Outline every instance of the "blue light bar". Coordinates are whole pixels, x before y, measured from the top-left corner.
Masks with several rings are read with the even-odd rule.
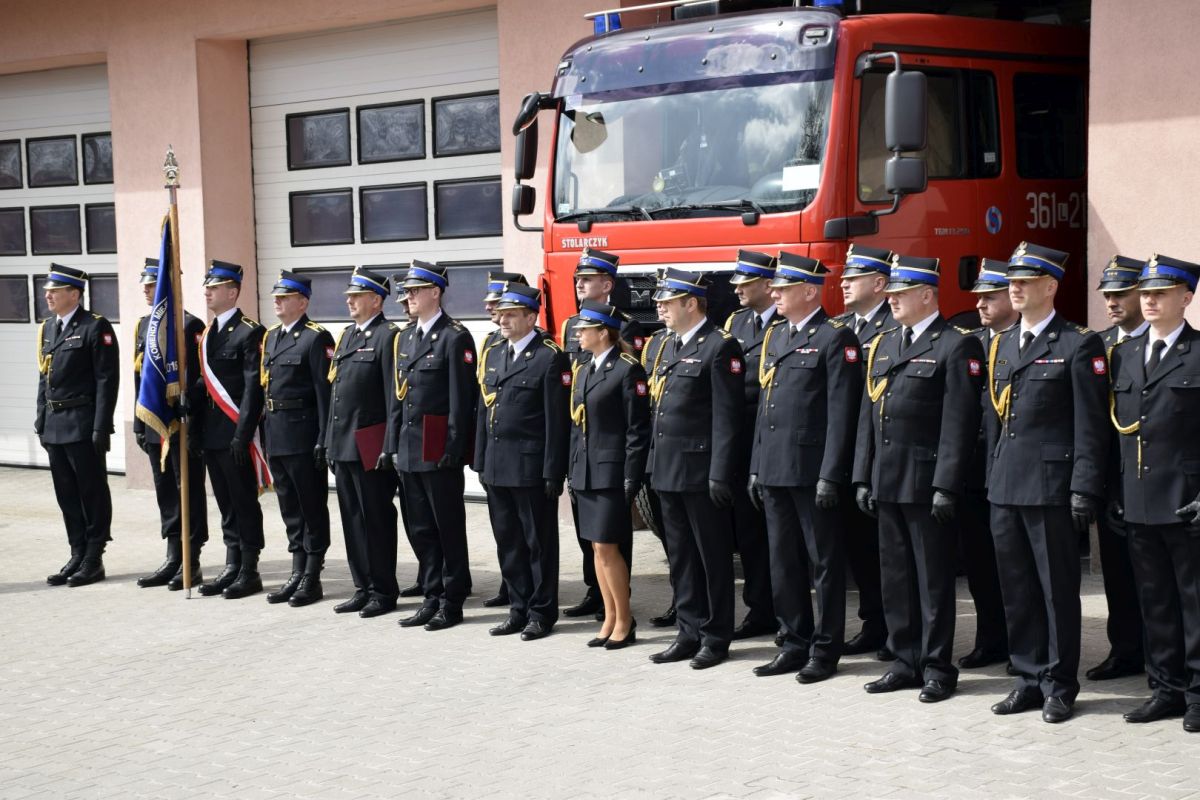
[[[593,18],[594,30],[595,35],[602,35],[620,30],[622,26],[619,13],[606,13]]]

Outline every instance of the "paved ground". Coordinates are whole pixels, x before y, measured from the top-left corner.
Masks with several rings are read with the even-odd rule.
[[[119,490],[105,583],[77,589],[47,587],[43,578],[64,560],[65,540],[46,471],[1,469],[0,491],[0,798],[146,798],[659,797],[1194,797],[1200,790],[1200,738],[1183,734],[1178,720],[1134,728],[1119,717],[1145,694],[1143,679],[1084,686],[1076,718],[1061,726],[1045,725],[1036,713],[1000,720],[987,709],[1010,685],[1000,668],[964,674],[957,697],[931,708],[917,702],[915,691],[873,698],[860,685],[882,673],[880,663],[861,657],[846,659],[836,679],[806,688],[789,677],[758,679],[748,670],[771,657],[766,639],[736,646],[731,661],[706,673],[646,660],[672,637],[645,626],[643,644],[616,653],[587,649],[593,623],[565,622],[545,641],[494,640],[485,630],[503,616],[478,604],[498,586],[494,549],[482,506],[469,506],[475,595],[468,604],[466,624],[439,634],[397,628],[398,614],[370,620],[334,616],[330,601],[302,609],[267,605],[262,595],[236,602],[137,588],[133,580],[162,560],[152,493]],[[667,603],[665,564],[654,537],[638,533],[633,605],[643,623]],[[1104,656],[1103,600],[1098,579],[1085,579],[1084,664]],[[266,579],[278,584],[289,566],[273,496],[266,496]],[[327,583],[331,601],[351,594],[337,523]],[[562,596],[568,603],[581,595],[575,545],[564,533]],[[974,623],[965,589],[960,591],[959,651],[965,652]],[[401,584],[415,574],[411,553],[402,552]],[[213,547],[203,561],[214,574],[221,557]]]

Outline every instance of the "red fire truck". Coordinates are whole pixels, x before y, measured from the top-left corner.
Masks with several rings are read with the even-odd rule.
[[[519,228],[543,232],[546,323],[554,332],[576,310],[571,277],[581,249],[589,246],[620,254],[623,283],[613,301],[643,321],[654,322],[653,288],[656,270],[669,265],[711,273],[710,315],[720,322],[737,304],[726,280],[740,247],[775,253],[782,249],[821,259],[835,274],[826,283],[825,306],[832,313],[843,308],[837,278],[851,242],[941,259],[942,312],[971,325],[973,298],[969,292],[982,257],[1006,259],[1020,241],[1033,241],[1072,253],[1059,307],[1070,319],[1085,320],[1087,30],[1069,26],[919,13],[843,14],[842,9],[788,4],[678,1],[651,5],[674,9],[672,21],[599,33],[572,46],[560,60],[551,92],[528,95],[514,125],[517,142],[513,212]],[[553,112],[552,153],[541,228],[519,223],[534,208],[534,175],[540,111]],[[616,13],[589,15],[614,28]],[[730,6],[755,10],[719,13]],[[836,0],[810,0],[823,7]]]

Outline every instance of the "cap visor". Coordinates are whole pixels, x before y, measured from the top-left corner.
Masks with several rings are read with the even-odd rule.
[[[992,293],[1007,290],[1007,285],[988,284],[977,284],[969,291],[976,294]]]
[[[740,273],[734,273],[729,280],[729,285],[739,285],[765,279],[765,276],[751,275]]]
[[[1137,287],[1137,283],[1102,282],[1097,288],[1101,293],[1120,293]]]
[[[1193,291],[1185,282],[1167,278],[1160,278],[1147,279],[1139,282],[1136,288],[1140,291],[1171,288],[1177,286],[1184,286],[1189,291]]]
[[[938,288],[930,284],[920,283],[894,282],[889,282],[884,289],[884,293],[898,293],[922,287]]]

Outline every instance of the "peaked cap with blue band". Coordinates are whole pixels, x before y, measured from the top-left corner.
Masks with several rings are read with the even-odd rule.
[[[939,280],[939,259],[896,254],[892,258],[889,281],[884,289],[884,293],[897,293],[924,286],[937,288]]]
[[[211,286],[229,283],[236,283],[240,285],[243,279],[243,270],[242,266],[229,262],[212,259],[209,263],[209,268],[203,279],[203,286]]]
[[[779,256],[777,269],[770,285],[772,287],[784,287],[806,283],[820,286],[824,284],[825,278],[829,271],[819,260],[787,252],[782,250]]]
[[[1141,291],[1168,288],[1178,285],[1185,285],[1189,291],[1195,291],[1200,274],[1200,265],[1153,253],[1145,264],[1140,275],[1137,288]]]
[[[614,306],[585,299],[581,304],[575,329],[589,327],[609,327],[619,331],[622,323],[621,312]]]
[[[146,258],[144,264],[144,268],[140,274],[139,284],[145,285],[157,283],[159,271],[159,260],[156,258]]]
[[[44,284],[45,289],[75,288],[82,292],[89,280],[87,273],[77,268],[52,263]]]
[[[1008,262],[985,258],[981,260],[980,269],[973,286],[970,291],[976,294],[992,293],[1007,290],[1009,285],[1007,274]]]
[[[445,291],[448,287],[447,267],[440,266],[414,259],[411,263],[403,282],[403,286],[408,289],[426,287],[437,287]]]
[[[522,284],[527,285],[527,279],[522,273],[510,272],[490,272],[488,276],[487,287],[483,302],[497,302],[501,297],[507,284]]]
[[[607,275],[616,278],[618,270],[619,256],[603,251],[585,248],[582,252],[574,272],[575,276],[596,275]]]
[[[654,302],[663,302],[668,300],[690,296],[701,298],[707,298],[708,282],[702,274],[675,268],[668,268],[659,283],[653,298]]]
[[[1101,293],[1122,292],[1135,287],[1145,265],[1144,261],[1119,255],[1114,255],[1104,270],[1097,288]]]
[[[775,258],[765,253],[748,250],[739,250],[736,267],[734,273],[729,280],[730,284],[735,286],[763,279],[769,280],[775,277],[777,263]]]
[[[527,285],[513,283],[507,285],[496,306],[497,311],[516,309],[530,310],[536,312],[540,310],[540,291]]]
[[[1065,264],[1070,254],[1043,246],[1021,242],[1009,259],[1007,274],[1008,280],[1035,279],[1046,275],[1061,281],[1065,274]]]
[[[847,251],[845,267],[842,274],[843,277],[853,277],[877,273],[888,276],[890,269],[893,252],[888,250],[863,246],[856,243],[850,245]]]
[[[390,294],[390,283],[388,278],[364,267],[357,267],[352,273],[344,294],[350,294],[375,293],[386,299]]]
[[[271,294],[275,296],[284,296],[292,294],[300,294],[307,298],[311,298],[311,279],[301,276],[289,271],[283,270],[273,287]]]

